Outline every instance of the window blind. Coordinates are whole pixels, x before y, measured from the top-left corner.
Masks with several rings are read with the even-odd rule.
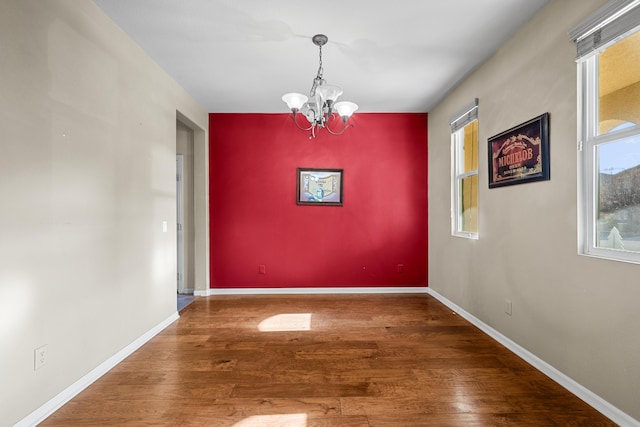
[[[472,102],[466,105],[466,106],[450,116],[451,133],[453,133],[458,130],[470,123],[478,118],[478,98],[475,98]]]
[[[569,32],[569,35],[576,45],[577,49],[577,59],[580,59],[607,46],[610,42],[632,30],[640,25],[640,0],[612,0],[599,9]]]

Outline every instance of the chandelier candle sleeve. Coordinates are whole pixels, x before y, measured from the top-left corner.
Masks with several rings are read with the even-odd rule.
[[[327,36],[319,34],[312,38],[313,43],[319,47],[319,67],[308,96],[298,93],[287,93],[281,97],[291,111],[294,124],[300,129],[306,131],[311,131],[310,139],[315,138],[319,130],[325,128],[331,135],[339,135],[345,132],[348,127],[347,123],[352,114],[358,109],[358,105],[348,101],[336,102],[343,91],[339,86],[329,84],[323,79],[322,46],[328,42]],[[338,129],[330,129],[329,124],[330,119],[336,113],[342,120],[342,127]],[[304,116],[307,121],[307,125],[300,125],[298,115]]]

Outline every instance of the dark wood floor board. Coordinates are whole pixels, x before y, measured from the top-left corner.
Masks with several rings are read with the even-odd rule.
[[[98,405],[104,401],[145,401],[156,400],[160,401],[164,400],[171,404],[175,402],[182,403],[186,401],[199,400],[207,400],[212,401],[216,399],[229,397],[233,390],[234,385],[230,384],[203,384],[191,385],[187,388],[178,383],[176,384],[138,384],[134,385],[124,384],[114,384],[104,383],[94,385],[87,393],[83,393],[78,399],[78,402],[91,401]]]
[[[284,356],[283,358],[273,357],[274,354],[265,353],[263,360],[257,361],[253,360],[249,361],[238,361],[237,366],[237,370],[266,370],[272,372],[280,372],[292,370],[325,370],[330,372],[337,370],[371,369],[373,358],[355,359],[338,358],[336,359],[313,359],[297,358],[293,356]]]
[[[178,361],[172,360],[155,360],[152,358],[141,360],[126,360],[121,363],[120,370],[138,372],[146,370],[157,371],[181,371],[185,368]],[[206,359],[204,354],[198,357],[200,358],[186,361],[189,365],[188,371],[199,371],[203,372],[232,370],[235,368],[237,361],[230,359]]]
[[[457,383],[471,381],[483,381],[488,383],[501,384],[511,382],[518,382],[523,379],[519,374],[514,372],[506,365],[501,368],[482,368],[461,367],[463,368],[450,367],[434,369],[421,369],[413,368],[412,372],[419,380],[427,383],[433,381],[445,380]],[[541,378],[538,374],[535,378]]]
[[[418,414],[409,419],[403,419],[402,427],[488,427],[562,427],[548,418],[546,414],[530,414],[510,413],[506,414],[494,413],[449,413],[445,414]],[[394,416],[385,415],[387,416],[368,416],[370,427],[398,427],[398,418]]]
[[[320,398],[308,397],[282,398],[240,398],[218,399],[215,403],[222,404],[233,405],[237,402],[243,402],[246,408],[250,409],[254,415],[271,415],[294,414],[305,414],[309,416],[341,415],[340,399],[333,397]]]
[[[419,380],[413,371],[409,369],[395,368],[390,367],[382,369],[352,369],[337,371],[327,372],[323,370],[315,371],[316,376],[326,382],[338,383],[351,382],[362,382],[366,381],[371,382],[418,382]],[[276,376],[275,374],[273,379],[280,378],[285,381],[288,378],[304,377],[308,371],[289,371]]]
[[[120,399],[116,401],[102,401],[97,404],[93,401],[85,400],[82,395],[66,404],[41,424],[43,426],[99,426],[122,425],[164,425],[169,425],[166,420],[174,420],[181,419],[183,412],[178,405],[167,405],[167,401],[154,399],[149,401],[128,401]]]
[[[417,357],[413,359],[393,359],[387,360],[380,358],[375,359],[370,362],[371,368],[379,368],[387,366],[390,362],[403,367],[413,366],[416,369],[436,369],[457,368],[461,369],[470,368],[493,368],[498,369],[507,366],[500,360],[494,356],[486,355],[480,355],[476,357],[469,355],[464,355],[466,356],[453,358],[447,357],[425,357],[421,358]]]
[[[398,360],[399,362],[407,360],[414,360],[417,358],[448,359],[483,356],[494,357],[499,363],[500,359],[497,356],[497,351],[494,347],[478,344],[478,350],[474,351],[473,346],[465,344],[461,345],[454,343],[449,343],[445,346],[441,345],[440,346],[430,343],[423,346],[415,345],[404,346],[400,345],[389,345],[386,343],[380,345],[376,356],[384,360]]]
[[[147,343],[150,349],[156,346],[162,348],[170,344],[177,344],[179,347],[185,344],[191,344],[195,345],[202,344],[206,343],[212,337],[208,334],[186,334],[169,333],[156,336],[153,340]]]
[[[179,319],[43,422],[41,426],[209,426],[232,427],[265,426],[315,427],[508,426],[580,426],[607,427],[615,424],[433,298],[423,294],[399,295],[288,295],[220,296],[197,299],[183,310]]]
[[[151,386],[155,384],[177,384],[183,387],[196,386],[211,384],[249,384],[263,382],[267,382],[272,380],[272,373],[265,371],[195,371],[183,369],[163,372],[145,371],[121,371],[115,372],[111,371],[107,376],[100,378],[96,384],[142,385]]]
[[[521,411],[518,405],[513,403],[505,396],[491,396],[475,397],[462,393],[457,395],[449,390],[448,392],[436,395],[430,395],[428,399],[416,395],[409,397],[404,396],[392,398],[385,396],[381,398],[373,397],[346,397],[341,399],[342,413],[348,415],[373,415],[382,416],[390,414],[395,414],[398,420],[409,419],[416,414],[430,414],[491,413],[513,413]]]
[[[299,396],[316,397],[335,397],[358,396],[372,396],[379,395],[377,389],[371,386],[371,383],[365,382],[344,384],[326,383],[308,383],[284,383],[283,384],[273,383],[242,385],[235,386],[230,397],[251,398],[294,398]]]

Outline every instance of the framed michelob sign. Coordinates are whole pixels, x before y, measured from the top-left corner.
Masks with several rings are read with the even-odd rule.
[[[297,168],[297,205],[330,206],[343,206],[343,169],[329,169]]]
[[[545,113],[537,117],[492,137],[488,141],[489,188],[545,180],[550,180],[549,149],[549,113]]]

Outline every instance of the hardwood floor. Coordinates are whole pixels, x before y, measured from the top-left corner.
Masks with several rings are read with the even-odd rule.
[[[181,313],[181,318],[46,420],[42,426],[233,426],[347,427],[384,426],[615,426],[608,419],[516,356],[430,296],[410,295],[221,296],[197,299]]]

